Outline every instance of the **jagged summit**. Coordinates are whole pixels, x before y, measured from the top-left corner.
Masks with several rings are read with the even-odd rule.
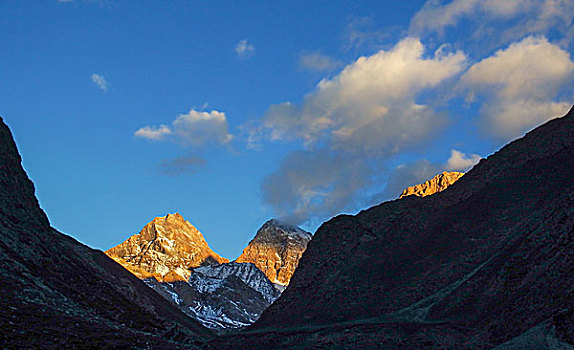
[[[140,278],[154,277],[160,281],[168,281],[178,280],[187,281],[190,275],[190,268],[213,264],[218,264],[230,261],[216,253],[209,247],[202,234],[188,221],[178,213],[155,218],[149,223],[137,234],[132,236],[119,245],[108,250],[106,254],[111,257]]]
[[[252,263],[264,272],[267,277],[274,283],[283,286],[287,286],[297,266],[300,258],[312,237],[310,233],[303,230],[298,227],[285,224],[275,219],[271,219],[266,222],[258,231],[254,238],[244,250],[242,254],[237,258],[236,262],[245,262]]]
[[[298,235],[305,239],[312,239],[312,234],[298,227],[293,225],[287,224],[274,218],[270,219],[262,226],[263,232],[272,232],[276,236],[289,236]],[[259,230],[255,238],[256,240],[261,230]],[[273,230],[273,228],[277,228],[277,230]]]
[[[423,197],[427,196],[443,191],[454,183],[461,178],[465,174],[462,172],[450,172],[444,171],[431,179],[421,184],[416,185],[408,187],[403,191],[399,197],[402,198],[407,196],[414,195],[419,197]]]
[[[119,245],[105,252],[111,257],[158,292],[188,315],[196,319],[208,328],[219,329],[245,327],[256,321],[261,314],[280,294],[280,285],[287,284],[307,243],[311,238],[311,234],[299,228],[271,219],[264,224],[246,250],[245,260],[230,263],[210,249],[202,234],[178,213],[152,219],[139,233]]]

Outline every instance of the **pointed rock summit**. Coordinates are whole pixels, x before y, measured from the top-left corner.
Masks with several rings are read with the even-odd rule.
[[[414,195],[419,197],[423,197],[427,196],[443,191],[447,188],[453,184],[465,174],[461,172],[445,172],[437,175],[433,178],[421,184],[409,187],[404,190],[398,198],[402,198],[407,196]]]
[[[169,214],[164,217],[157,217],[145,226],[140,233],[132,236],[124,242],[109,250],[105,253],[141,279],[153,277],[160,281],[172,282],[177,280],[188,281],[190,274],[189,268],[230,262],[216,253],[209,247],[202,234],[188,221],[183,218],[179,213]]]
[[[258,231],[255,237],[250,242],[236,261],[240,263],[244,262],[253,264],[263,271],[270,281],[277,285],[287,286],[294,272],[303,253],[312,237],[310,233],[295,226],[286,225],[272,218],[264,224]]]

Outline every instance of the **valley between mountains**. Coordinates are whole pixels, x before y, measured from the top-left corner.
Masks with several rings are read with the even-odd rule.
[[[140,233],[132,236],[122,243],[106,251],[106,254],[171,302],[186,314],[202,323],[207,328],[221,330],[246,327],[255,322],[265,310],[278,298],[288,285],[309,242],[312,238],[311,234],[298,227],[284,224],[274,219],[269,220],[260,228],[239,257],[232,262],[216,253],[209,247],[202,234],[178,213],[155,218],[142,229]],[[458,172],[444,172],[422,184],[413,186],[404,190],[400,198],[410,195],[424,197],[444,190],[465,174]]]
[[[507,145],[465,173],[442,173],[422,184],[406,189],[398,198],[351,215],[339,215],[326,222],[313,234],[272,219],[263,224],[239,257],[232,262],[212,250],[200,232],[178,213],[153,218],[141,231],[106,252],[95,250],[52,228],[36,198],[34,186],[21,166],[21,159],[8,126],[0,120],[0,296],[4,304],[0,311],[0,343],[4,349],[60,349],[64,348],[139,349],[574,349],[574,130],[574,107],[567,115],[552,120]]]

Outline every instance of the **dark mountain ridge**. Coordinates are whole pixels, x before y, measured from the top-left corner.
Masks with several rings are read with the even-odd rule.
[[[206,340],[212,336],[211,332],[189,318],[134,276],[101,252],[87,247],[50,227],[49,221],[39,205],[34,193],[34,187],[21,166],[21,158],[8,128],[0,117],[0,295],[3,305],[0,309],[0,343],[3,348],[150,348],[175,349],[184,346],[188,348],[203,348]]]
[[[549,121],[485,159],[445,191],[426,197],[411,196],[378,205],[354,216],[340,215],[323,224],[318,230],[302,258],[289,286],[280,298],[266,310],[255,324],[232,338],[235,347],[256,348],[265,344],[270,348],[463,348],[524,348],[525,344],[535,348],[567,348],[574,344],[574,158],[574,108],[566,116]],[[219,346],[226,347],[228,339],[219,340]]]

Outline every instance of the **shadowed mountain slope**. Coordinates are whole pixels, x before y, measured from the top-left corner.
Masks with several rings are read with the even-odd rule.
[[[268,308],[254,325],[233,337],[233,346],[225,342],[232,338],[219,340],[219,346],[254,348],[265,344],[269,348],[430,348],[487,349],[499,346],[504,349],[539,348],[569,348],[574,342],[574,161],[574,109],[564,117],[552,120],[506,146],[480,163],[446,190],[428,197],[411,196],[379,205],[353,216],[344,215],[333,218],[320,227],[303,255],[289,286],[280,298]]]
[[[21,160],[9,130],[0,117],[0,296],[2,303],[0,310],[0,342],[3,348],[150,348],[173,349],[184,347],[192,348],[204,348],[204,341],[211,336],[211,332],[189,318],[138,279],[100,251],[91,249],[50,227],[47,217],[39,206],[34,193],[34,187],[21,166]]]
[[[213,329],[223,329],[245,327],[255,322],[266,308],[279,297],[280,293],[262,272],[254,264],[230,262],[215,266],[205,266],[193,269],[187,281],[158,282],[155,278],[146,279],[145,283],[176,305],[185,313],[197,320],[207,327]]]

